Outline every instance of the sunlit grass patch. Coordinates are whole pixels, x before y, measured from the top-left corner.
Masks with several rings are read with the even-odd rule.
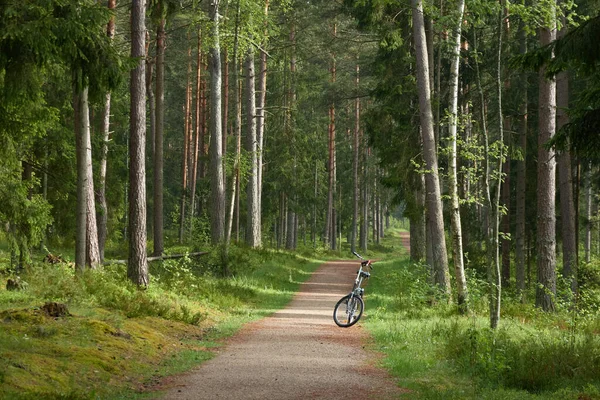
[[[434,399],[600,399],[600,338],[598,334],[598,316],[566,310],[553,314],[542,313],[530,305],[524,305],[507,295],[505,300],[503,317],[499,328],[494,332],[489,327],[485,282],[470,281],[473,291],[471,313],[467,316],[458,315],[455,305],[437,302],[433,297],[424,267],[410,263],[406,258],[396,260],[378,263],[367,291],[366,306],[368,313],[364,323],[375,339],[375,348],[385,354],[382,364],[396,376],[400,386],[413,390],[406,398]]]
[[[299,258],[289,253],[264,250],[236,249],[231,249],[230,276],[220,277],[219,258],[169,260],[151,264],[151,282],[149,288],[141,290],[127,281],[125,266],[118,264],[107,266],[97,271],[89,271],[78,278],[69,264],[50,265],[34,264],[21,277],[29,284],[25,291],[7,291],[0,287],[0,398],[83,399],[149,398],[159,377],[187,370],[212,356],[211,349],[220,345],[222,338],[230,336],[245,323],[273,313],[288,303],[299,286],[322,262],[307,257]],[[47,300],[66,304],[71,315],[58,318],[50,318],[40,313],[40,308]]]

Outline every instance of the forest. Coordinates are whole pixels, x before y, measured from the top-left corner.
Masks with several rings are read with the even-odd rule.
[[[319,265],[360,253],[378,261],[367,293],[365,327],[383,358],[381,365],[412,398],[600,399],[600,68],[600,3],[592,0],[146,0],[4,0],[0,8],[0,398],[154,398],[160,379],[188,370],[213,356],[210,349],[251,321],[258,320],[285,306]]]

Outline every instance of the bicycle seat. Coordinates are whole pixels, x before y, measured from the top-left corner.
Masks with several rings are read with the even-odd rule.
[[[361,277],[362,276],[367,278],[370,277],[370,273],[365,271],[362,271],[361,273]]]

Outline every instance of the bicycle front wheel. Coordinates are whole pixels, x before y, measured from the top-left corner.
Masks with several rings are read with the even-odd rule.
[[[349,327],[355,324],[359,320],[362,315],[364,307],[363,299],[352,294],[348,294],[338,301],[335,307],[333,315],[334,322],[340,327]]]

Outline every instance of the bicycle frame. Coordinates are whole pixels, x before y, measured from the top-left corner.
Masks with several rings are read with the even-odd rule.
[[[370,273],[363,270],[363,267],[370,266],[370,260],[363,260],[358,271],[357,270],[357,275],[355,279],[353,288],[351,294],[358,296],[363,297],[364,293],[364,289],[362,286],[363,280],[370,278]]]

